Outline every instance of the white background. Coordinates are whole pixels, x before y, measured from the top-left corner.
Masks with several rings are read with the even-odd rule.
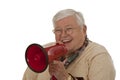
[[[52,22],[52,18],[54,14],[58,11],[62,9],[71,8],[82,12],[84,16],[88,30],[87,31],[89,39],[99,43],[105,46],[109,52],[111,56],[112,56],[116,71],[116,80],[120,80],[120,35],[119,37],[120,31],[120,4],[119,0],[0,0],[0,79],[3,80],[22,80],[23,74],[27,66],[25,60],[25,51],[28,45],[32,43],[38,43],[42,45],[46,43],[55,41],[54,36],[52,32],[53,27]]]

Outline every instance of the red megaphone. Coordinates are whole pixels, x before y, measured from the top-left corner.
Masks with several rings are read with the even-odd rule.
[[[44,48],[40,45],[38,44],[31,44],[31,46],[30,44],[26,50],[25,57],[28,67],[35,72],[41,73],[41,72],[45,71],[49,63],[56,59],[57,59],[63,56],[67,53],[67,50],[64,44],[56,44],[52,46]]]

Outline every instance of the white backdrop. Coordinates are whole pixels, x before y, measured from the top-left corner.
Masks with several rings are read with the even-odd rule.
[[[0,79],[5,80],[22,80],[23,74],[27,66],[26,64],[24,54],[25,56],[25,51],[28,45],[32,43],[38,43],[42,45],[49,42],[53,42],[55,39],[54,40],[54,35],[52,32],[53,27],[52,22],[52,18],[54,14],[58,11],[62,9],[71,8],[82,12],[84,16],[88,30],[87,31],[89,39],[99,43],[105,46],[108,50],[113,59],[116,70],[116,80],[120,80],[120,58],[119,60],[120,54],[120,50],[119,52],[120,46],[120,35],[119,37],[120,31],[119,32],[120,22],[120,4],[119,0],[0,0]]]

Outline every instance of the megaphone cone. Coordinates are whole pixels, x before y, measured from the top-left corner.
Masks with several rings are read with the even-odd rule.
[[[52,61],[57,59],[63,56],[67,53],[67,50],[64,44],[56,44],[52,46],[44,48],[40,45],[38,44],[31,44],[31,46],[30,44],[26,50],[25,57],[28,67],[35,72],[41,73],[41,72],[45,71],[49,63],[52,62]]]

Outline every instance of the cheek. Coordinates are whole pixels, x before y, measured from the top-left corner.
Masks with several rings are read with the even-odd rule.
[[[80,47],[84,42],[85,38],[84,34],[81,33],[77,34],[77,35],[73,37],[73,45],[75,46],[79,46]]]
[[[60,37],[56,36],[55,37],[56,42],[59,41],[60,41]]]
[[[85,37],[84,38],[84,34],[81,33],[81,34],[77,36],[77,41],[81,43],[83,42]]]

